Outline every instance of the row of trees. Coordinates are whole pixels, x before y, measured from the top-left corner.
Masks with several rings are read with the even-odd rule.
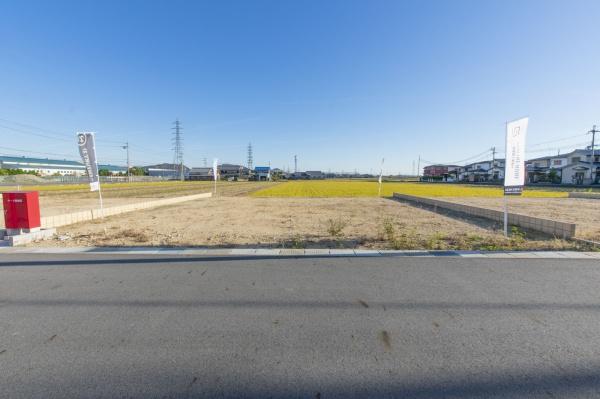
[[[38,172],[32,171],[25,171],[21,169],[0,169],[0,176],[17,175],[25,174],[39,176]]]
[[[136,167],[131,167],[129,170],[131,175],[134,176],[143,176],[147,175],[146,171],[142,168]],[[108,176],[112,175],[110,171],[107,169],[99,169],[98,173],[99,173],[100,176]],[[128,174],[124,172],[121,172],[116,175],[118,176],[125,176]]]

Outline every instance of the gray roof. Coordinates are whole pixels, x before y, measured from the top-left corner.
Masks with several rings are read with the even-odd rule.
[[[56,170],[67,169],[85,170],[83,163],[77,161],[65,160],[59,160],[44,158],[16,157],[12,156],[0,156],[0,161],[5,167],[9,165],[14,167],[16,169],[24,167],[31,168],[39,168]],[[126,167],[107,164],[99,164],[97,169],[103,169],[111,171],[126,171]]]
[[[0,162],[5,163],[3,162],[12,163],[30,163],[41,164],[50,166],[51,165],[68,165],[76,167],[76,166],[80,166],[84,167],[82,163],[76,161],[66,160],[57,160],[45,158],[16,157],[14,156],[0,156]]]
[[[198,174],[203,175],[203,174],[207,175],[212,174],[213,170],[213,168],[211,167],[199,167],[197,168],[192,168],[189,173],[190,175],[193,174]]]

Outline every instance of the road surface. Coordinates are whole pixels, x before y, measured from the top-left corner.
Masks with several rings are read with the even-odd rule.
[[[116,397],[335,398],[381,398],[600,397],[600,264],[597,260],[428,258],[392,257],[218,258],[109,255],[50,255],[0,254],[0,397],[15,398]]]

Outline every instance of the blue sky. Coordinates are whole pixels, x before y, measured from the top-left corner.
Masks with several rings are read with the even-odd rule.
[[[254,145],[255,163],[293,169],[293,154],[298,155],[300,169],[375,172],[384,156],[386,173],[410,173],[419,154],[429,162],[448,162],[472,158],[493,146],[503,151],[504,121],[530,115],[529,157],[564,151],[589,140],[585,134],[595,122],[600,125],[600,1],[586,1],[212,1],[41,1],[0,1],[0,153],[39,155],[77,159],[75,131],[97,131],[99,161],[124,164],[125,152],[118,145],[129,138],[133,163],[171,162],[171,123],[178,117],[184,128],[184,159],[188,166],[202,166],[202,158],[245,164],[247,142]]]

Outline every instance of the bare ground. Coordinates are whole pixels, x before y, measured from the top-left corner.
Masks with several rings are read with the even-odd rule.
[[[435,249],[575,249],[575,243],[539,236],[517,234],[509,239],[503,238],[497,225],[485,220],[442,215],[387,199],[373,198],[278,198],[218,197],[149,210],[129,213],[91,222],[58,228],[58,236],[55,240],[33,245],[49,246],[185,246],[228,247],[233,246],[272,247],[345,248]]]
[[[600,200],[594,199],[562,198],[535,198],[509,197],[508,202],[509,212],[519,213],[524,215],[545,218],[577,224],[577,228],[576,233],[577,237],[598,241],[600,241]],[[483,207],[491,209],[502,210],[504,206],[504,198],[459,197],[461,198],[450,197],[437,199],[440,199],[470,205]]]
[[[103,201],[104,207],[108,207],[142,202],[154,199],[189,195],[213,191],[213,182],[185,182],[178,184],[167,184],[169,185],[149,185],[139,184],[129,187],[116,184],[106,184],[103,188]],[[59,191],[40,191],[40,212],[42,217],[51,216],[99,208],[98,193],[87,190],[61,190]],[[274,183],[256,182],[218,182],[217,191],[217,196],[242,196]],[[0,228],[4,228],[4,219],[0,217]],[[0,200],[0,210],[2,210],[2,204]]]

